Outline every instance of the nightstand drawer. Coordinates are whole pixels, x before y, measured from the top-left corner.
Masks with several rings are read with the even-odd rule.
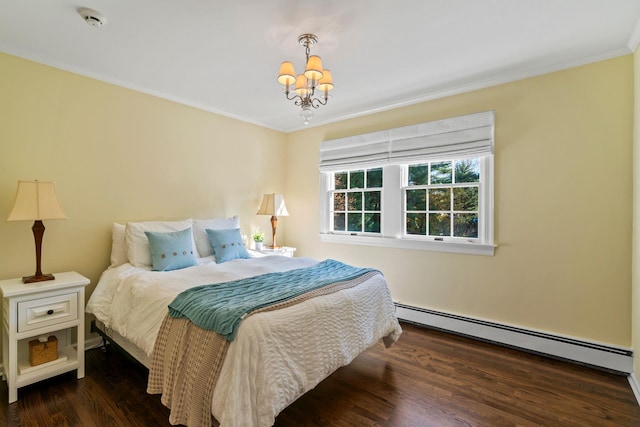
[[[27,301],[18,302],[17,306],[18,316],[18,332],[23,332],[51,325],[78,319],[77,306],[78,293],[72,293],[45,298],[35,299]]]

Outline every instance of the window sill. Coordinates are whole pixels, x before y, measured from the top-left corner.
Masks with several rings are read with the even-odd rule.
[[[446,242],[415,240],[384,237],[365,236],[357,235],[357,236],[342,234],[328,234],[320,233],[320,238],[321,242],[385,247],[394,248],[432,251],[475,255],[494,256],[495,245],[468,243]]]

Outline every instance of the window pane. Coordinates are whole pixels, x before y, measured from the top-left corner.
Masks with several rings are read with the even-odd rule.
[[[369,211],[381,211],[381,206],[380,202],[381,198],[381,191],[367,191],[369,192],[364,192],[365,208],[364,210]]]
[[[406,234],[421,235],[426,235],[426,213],[408,213],[406,217]]]
[[[383,185],[383,172],[382,168],[378,168],[374,169],[367,170],[367,183],[366,188],[381,188]]]
[[[348,210],[351,211],[361,211],[362,209],[362,193],[360,192],[356,192],[352,193],[348,193]]]
[[[347,172],[340,172],[334,174],[334,183],[335,189],[346,189],[347,187]]]
[[[431,163],[430,184],[445,184],[452,183],[452,162],[447,162]]]
[[[334,213],[334,228],[333,226],[334,231],[345,231],[345,214],[343,213]]]
[[[477,214],[468,214],[454,214],[454,236],[459,237],[465,237],[478,238],[478,218]]]
[[[349,188],[353,189],[354,188],[364,188],[364,171],[355,171],[350,173],[350,183]]]
[[[478,187],[463,187],[461,188],[453,188],[454,204],[454,210],[463,211],[478,211]]]
[[[406,190],[406,211],[422,211],[426,210],[426,190],[422,189],[415,190]]]
[[[448,213],[429,213],[429,236],[450,236],[450,229],[451,215]]]
[[[480,170],[479,159],[468,159],[460,160],[455,162],[455,179],[456,183],[479,182],[480,176]]]
[[[355,232],[361,232],[362,230],[362,215],[359,213],[352,213],[348,214],[348,231]]]
[[[380,233],[380,213],[365,213],[364,216],[365,223],[364,226],[364,231],[367,232]]]
[[[450,198],[450,188],[443,188],[439,189],[429,189],[429,211],[448,211],[451,209]]]
[[[334,193],[334,201],[333,199],[334,205],[333,210],[336,211],[344,211],[345,209],[345,204],[346,194],[344,193]]]
[[[428,164],[422,165],[410,165],[409,167],[408,186],[417,185],[428,185]]]

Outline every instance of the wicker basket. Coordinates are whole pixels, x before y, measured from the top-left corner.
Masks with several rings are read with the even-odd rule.
[[[47,340],[43,342],[36,339],[36,340],[29,341],[29,361],[31,366],[35,366],[56,360],[58,356],[58,340],[56,336],[50,335]]]

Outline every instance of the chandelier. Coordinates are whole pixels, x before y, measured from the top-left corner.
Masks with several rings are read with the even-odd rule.
[[[293,101],[295,105],[302,108],[300,115],[304,120],[304,124],[307,125],[314,115],[312,108],[318,108],[322,105],[326,105],[329,98],[328,92],[334,87],[330,70],[322,68],[321,57],[314,55],[310,55],[310,47],[316,44],[318,40],[316,36],[312,34],[303,34],[298,37],[298,43],[305,48],[306,60],[305,72],[296,76],[293,64],[289,61],[282,62],[278,76],[278,82],[285,86],[284,90],[286,98]],[[294,90],[295,94],[291,95],[290,86],[295,84]],[[320,97],[314,97],[317,89],[320,93]]]

